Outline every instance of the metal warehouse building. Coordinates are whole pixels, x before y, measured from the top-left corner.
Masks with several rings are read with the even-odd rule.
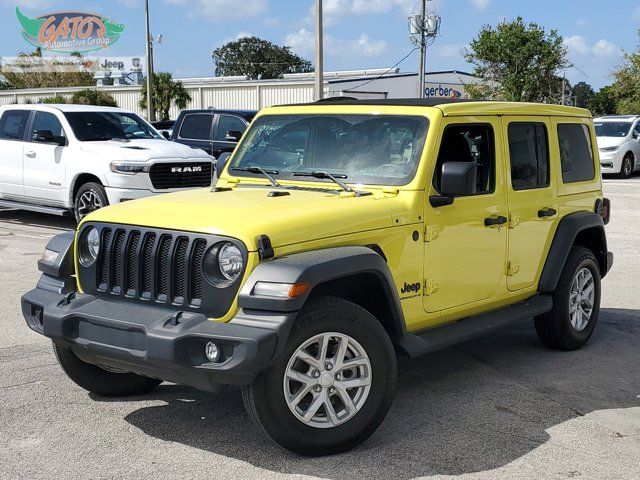
[[[290,74],[281,79],[271,80],[250,80],[245,77],[216,77],[180,79],[193,98],[187,108],[249,109],[257,110],[271,105],[310,102],[314,100],[314,73],[309,74]],[[359,98],[400,98],[417,96],[418,84],[418,73],[402,73],[397,69],[388,69],[329,72],[325,73],[325,96],[347,96]],[[467,98],[465,86],[479,80],[469,73],[455,71],[427,72],[425,93],[427,97],[442,98]],[[43,98],[59,95],[68,97],[82,87],[65,88],[0,91],[0,105],[23,103],[37,103]],[[138,105],[140,97],[140,86],[135,85],[95,87],[111,94],[122,108],[144,114]],[[171,112],[171,117],[176,118],[179,112],[174,106]]]

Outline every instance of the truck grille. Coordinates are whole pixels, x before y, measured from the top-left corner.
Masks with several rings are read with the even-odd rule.
[[[195,162],[191,163],[156,163],[151,166],[149,173],[152,184],[154,188],[159,190],[164,189],[206,187],[211,185],[212,169],[212,162]]]
[[[168,233],[144,232],[134,229],[104,227],[101,233],[102,245],[101,254],[97,264],[96,291],[145,300],[154,300],[159,303],[168,303],[174,305],[189,305],[196,308],[200,307],[202,301],[203,283],[202,261],[208,242],[205,238],[182,235],[176,232]]]

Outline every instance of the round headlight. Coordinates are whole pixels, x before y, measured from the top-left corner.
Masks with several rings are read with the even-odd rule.
[[[203,269],[210,283],[219,288],[227,287],[236,281],[242,273],[244,267],[244,263],[242,253],[238,247],[232,243],[228,242],[219,243],[210,248],[204,257],[203,262]]]
[[[91,227],[84,231],[80,240],[78,255],[80,263],[85,267],[91,267],[97,259],[100,252],[100,238],[98,230],[95,227]]]

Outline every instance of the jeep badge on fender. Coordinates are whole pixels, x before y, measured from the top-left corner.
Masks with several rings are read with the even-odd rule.
[[[439,99],[353,100],[343,97],[311,104],[265,108],[255,117],[230,158],[223,158],[216,187],[173,193],[101,209],[85,217],[76,231],[52,238],[39,265],[44,279],[21,300],[28,327],[52,339],[59,364],[72,381],[97,396],[142,395],[166,380],[213,392],[223,385],[240,386],[249,416],[278,444],[302,455],[324,455],[347,451],[373,434],[385,418],[393,400],[397,374],[396,354],[417,357],[509,323],[534,325],[540,340],[551,349],[572,350],[585,346],[597,326],[602,280],[612,267],[613,254],[608,251],[605,230],[611,208],[602,191],[596,137],[589,111],[565,106],[488,102],[455,102]],[[173,165],[175,175],[196,172],[191,165]]]

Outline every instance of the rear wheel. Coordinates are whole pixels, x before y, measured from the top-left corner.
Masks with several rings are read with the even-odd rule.
[[[392,402],[396,378],[396,358],[389,336],[377,320],[365,310],[354,304],[341,299],[327,297],[315,302],[303,311],[294,326],[282,359],[268,370],[260,374],[251,385],[243,388],[243,400],[250,415],[262,430],[280,445],[301,455],[318,456],[345,451],[361,443],[375,431],[383,420]]]
[[[157,387],[163,381],[126,372],[120,373],[113,371],[109,371],[100,367],[85,362],[76,356],[70,348],[53,344],[54,352],[60,365],[70,379],[79,386],[92,393],[106,397],[121,397],[145,394]]]
[[[634,157],[632,153],[627,153],[624,158],[622,162],[621,169],[619,174],[620,178],[624,178],[625,179],[630,178],[634,170]]]
[[[74,211],[77,222],[80,222],[85,216],[94,211],[109,205],[108,197],[104,188],[100,183],[90,182],[81,186],[75,196],[74,201]]]
[[[575,350],[586,344],[595,329],[600,309],[600,271],[596,258],[590,250],[584,247],[577,246],[572,248],[553,296],[553,309],[549,312],[535,318],[535,327],[541,341],[550,348],[565,350]]]

